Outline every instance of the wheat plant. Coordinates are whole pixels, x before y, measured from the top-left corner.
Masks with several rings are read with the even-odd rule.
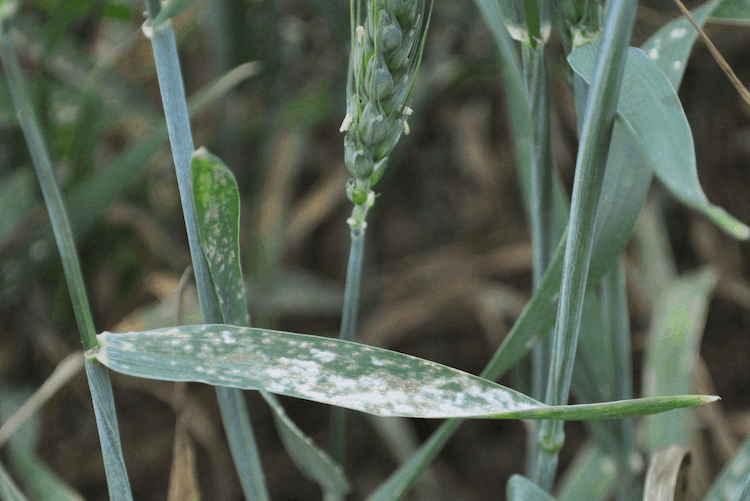
[[[528,424],[528,458],[518,457],[519,473],[508,480],[506,495],[509,500],[592,499],[637,499],[661,491],[680,494],[691,432],[685,411],[663,412],[717,401],[717,396],[691,394],[698,348],[709,299],[717,280],[712,269],[677,277],[670,256],[654,251],[654,293],[658,298],[646,363],[644,396],[634,400],[624,250],[634,232],[643,245],[666,236],[647,225],[636,231],[639,212],[654,210],[645,200],[655,177],[679,200],[703,214],[735,239],[749,239],[749,227],[708,201],[698,181],[692,134],[676,92],[697,35],[682,17],[666,25],[639,49],[628,46],[638,4],[633,0],[594,1],[474,0],[496,41],[517,159],[516,167],[532,241],[532,297],[479,376],[422,358],[356,342],[367,216],[376,204],[375,187],[398,152],[397,143],[409,130],[414,94],[434,8],[432,0],[349,0],[349,65],[346,82],[343,161],[352,177],[344,188],[353,208],[347,222],[351,241],[338,339],[251,325],[240,251],[240,186],[231,169],[205,147],[196,148],[174,26],[174,17],[193,8],[191,0],[147,1],[143,32],[153,53],[165,123],[152,138],[125,155],[69,199],[84,229],[74,228],[54,172],[50,149],[11,38],[18,15],[15,1],[0,2],[0,63],[49,214],[83,348],[84,362],[101,444],[110,500],[133,500],[108,371],[151,380],[204,383],[213,387],[236,473],[246,500],[270,499],[260,438],[269,432],[253,426],[246,390],[258,391],[286,452],[300,472],[319,486],[325,500],[342,500],[354,489],[345,457],[346,412],[355,411],[387,418],[445,419],[435,432],[367,497],[373,500],[401,499],[465,419],[523,419]],[[183,326],[182,315],[151,321],[145,328],[118,333],[96,329],[73,239],[106,210],[108,197],[127,186],[134,168],[169,138],[199,303],[198,320]],[[550,79],[546,66],[552,30],[558,31],[566,58],[568,82],[576,109],[579,142],[570,204],[553,160]],[[290,418],[277,394],[333,406],[327,454]],[[76,499],[66,483],[45,472],[45,489],[15,485],[32,467],[13,451],[14,475],[0,462],[0,500],[51,499],[44,492]],[[190,500],[200,495],[195,468],[177,446],[186,440],[185,415],[180,409],[175,434],[175,456],[169,497]],[[750,491],[746,443],[714,485],[707,500],[744,499]],[[565,445],[563,422],[586,419],[591,440],[555,491],[559,452]],[[747,19],[750,15],[738,0],[713,0],[693,12],[699,28],[710,15]],[[198,103],[202,107],[254,73],[246,63],[220,80]],[[0,445],[9,440],[16,451],[25,449],[17,433],[24,409],[0,429]],[[13,275],[5,265],[4,285],[9,291],[14,280],[29,281],[33,270]],[[494,382],[513,368],[519,387],[515,389]],[[216,2],[216,26],[227,26],[225,2]],[[75,370],[65,369],[46,387],[59,389]],[[653,453],[648,474],[643,479],[644,452]],[[36,394],[25,407],[38,409],[45,397]],[[635,439],[638,426],[649,436],[644,445]],[[569,405],[570,391],[580,403]]]

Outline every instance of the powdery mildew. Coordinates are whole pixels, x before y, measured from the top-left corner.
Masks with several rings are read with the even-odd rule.
[[[539,403],[517,392],[461,371],[411,356],[360,344],[305,335],[222,325],[202,325],[118,334],[106,332],[98,335],[102,347],[96,356],[103,364],[114,370],[137,376],[167,380],[204,382],[210,384],[262,390],[339,406],[383,416],[438,418],[483,416],[541,407]]]

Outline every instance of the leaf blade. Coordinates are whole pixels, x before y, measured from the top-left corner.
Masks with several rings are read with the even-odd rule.
[[[224,325],[199,325],[117,334],[106,332],[99,335],[100,349],[90,354],[112,370],[135,376],[174,381],[188,381],[266,391],[339,406],[383,416],[434,418],[459,417],[484,418],[571,419],[599,419],[646,414],[713,401],[718,397],[696,396],[662,397],[595,404],[549,407],[513,390],[473,375],[440,364],[397,352],[340,340],[279,331]]]

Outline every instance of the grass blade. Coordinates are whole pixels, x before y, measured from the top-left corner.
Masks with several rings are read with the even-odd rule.
[[[713,485],[708,495],[706,496],[705,501],[725,501],[730,500],[747,501],[741,496],[747,488],[748,479],[750,479],[750,434],[737,452],[731,462],[725,465],[721,473]]]
[[[578,339],[584,298],[594,242],[598,203],[605,176],[605,170],[615,118],[627,47],[635,16],[637,2],[630,0],[619,0],[609,5],[600,51],[597,57],[581,133],[568,229],[567,242],[552,352],[552,364],[545,403],[558,405],[567,402]],[[561,422],[544,421],[539,432],[539,444],[545,452],[532,470],[532,479],[547,491],[551,488],[557,464],[557,455],[565,440]]]
[[[118,334],[107,332],[97,335],[101,346],[89,355],[116,371],[139,377],[175,381],[193,381],[246,389],[257,389],[338,406],[382,416],[434,418],[467,417],[477,418],[572,419],[602,419],[647,414],[715,401],[718,397],[689,395],[569,406],[546,406],[516,391],[481,378],[440,364],[397,352],[340,340],[287,332],[225,325],[197,325]]]
[[[202,252],[191,187],[191,175],[190,162],[194,150],[187,105],[177,51],[176,41],[171,21],[167,20],[150,31],[159,84],[169,135],[186,226],[193,268],[204,319],[209,322],[220,322],[222,317],[213,291],[212,282]],[[267,499],[268,495],[251,425],[243,395],[236,389],[225,388],[219,383],[216,391],[223,422],[229,441],[229,445],[245,496],[249,499]],[[152,21],[161,9],[159,0],[146,0],[149,16]]]
[[[698,33],[684,15],[666,24],[650,37],[641,47],[668,78],[675,90],[679,89],[687,65],[687,61],[698,37]],[[719,7],[733,2],[711,0],[690,12],[698,24],[702,26]]]
[[[581,493],[586,493],[587,500],[594,501],[602,501],[609,499],[617,481],[617,464],[614,458],[608,455],[596,444],[592,442],[587,442],[576,455],[561,481],[558,496],[559,501],[576,501],[580,499]]]
[[[750,228],[729,214],[723,209],[710,203],[702,189],[698,178],[694,146],[690,127],[672,83],[644,51],[630,47],[627,59],[621,97],[617,106],[617,119],[641,149],[654,173],[677,198],[687,205],[703,213],[729,234],[739,239],[750,239]],[[590,83],[596,66],[597,44],[588,44],[573,51],[567,59],[574,70]]]
[[[509,501],[556,501],[553,497],[531,481],[525,477],[516,474],[510,477],[507,485],[506,496]]]
[[[723,0],[718,7],[712,14],[712,19],[723,22],[732,22],[746,24],[750,19],[750,4],[744,0]]]
[[[233,174],[219,158],[201,148],[193,154],[191,163],[193,188],[198,226],[201,237],[201,244],[224,322],[228,324],[249,327],[249,319],[240,263],[239,232],[239,191]],[[318,483],[327,492],[342,494],[349,490],[348,482],[339,466],[319,448],[290,420],[275,396],[266,392],[260,392],[274,413],[274,420],[280,437],[293,460],[303,473]],[[237,395],[242,396],[241,390],[232,389]]]
[[[28,501],[11,477],[1,462],[0,463],[0,499],[3,501]]]
[[[5,70],[17,115],[25,136],[48,210],[56,242],[59,250],[74,311],[84,349],[91,349],[97,346],[96,335],[71,228],[64,203],[54,175],[51,162],[40,127],[27,93],[28,87],[17,60],[8,29],[7,19],[0,17],[0,60]],[[95,361],[86,361],[85,365],[101,443],[110,499],[127,501],[133,500],[122,453],[112,391],[106,368]]]

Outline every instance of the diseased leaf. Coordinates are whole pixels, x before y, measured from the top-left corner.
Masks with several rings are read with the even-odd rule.
[[[433,362],[392,351],[345,341],[293,333],[223,325],[200,325],[118,334],[106,332],[98,335],[99,347],[87,354],[113,370],[135,376],[161,380],[202,382],[213,385],[262,390],[384,416],[435,418],[459,417],[553,419],[600,419],[647,414],[714,401],[719,397],[697,396],[661,397],[595,404],[549,407],[513,390],[473,375]]]
[[[687,61],[692,51],[693,46],[698,37],[698,33],[686,17],[681,16],[662,27],[647,40],[641,47],[649,57],[662,71],[670,81],[674,89],[678,90],[687,65]],[[711,15],[722,3],[718,0],[712,0],[691,11],[693,18],[702,27]]]
[[[249,328],[249,318],[239,257],[239,191],[233,174],[219,158],[212,155],[204,148],[199,148],[193,155],[191,163],[193,192],[202,249],[210,273],[215,294],[225,323]],[[261,395],[271,408],[278,433],[288,453],[302,473],[319,484],[326,493],[338,496],[350,490],[349,483],[340,466],[303,433],[287,415],[274,395],[261,390]]]
[[[628,54],[618,106],[617,120],[634,140],[644,154],[650,168],[672,193],[685,204],[703,213],[729,234],[739,239],[750,239],[750,228],[729,214],[723,209],[710,203],[702,189],[698,178],[694,144],[690,127],[672,83],[643,50],[631,47]],[[590,83],[594,73],[598,46],[595,42],[578,48],[569,55],[568,60],[573,70]]]
[[[211,154],[203,147],[194,152],[191,159],[192,187],[201,245],[211,276],[220,309],[226,323],[249,325],[239,255],[239,194],[233,174],[219,158]]]

